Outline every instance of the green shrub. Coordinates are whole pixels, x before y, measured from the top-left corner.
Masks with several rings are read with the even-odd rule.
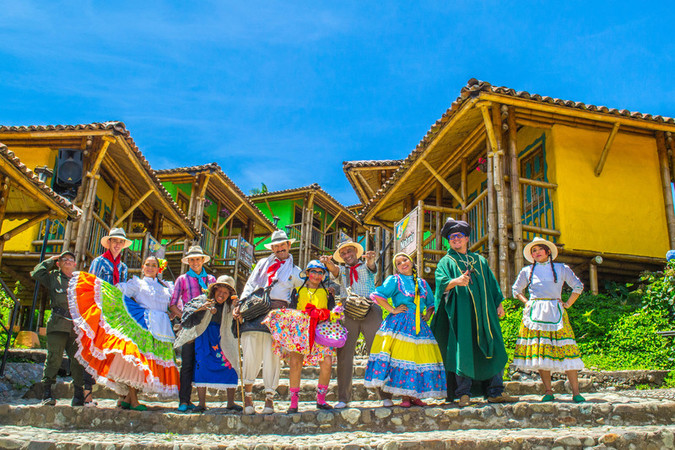
[[[639,288],[638,292],[642,295],[643,301],[643,307],[646,309],[657,309],[665,311],[671,319],[675,319],[675,259],[666,264],[663,272],[647,272],[642,276],[641,281],[645,284]]]

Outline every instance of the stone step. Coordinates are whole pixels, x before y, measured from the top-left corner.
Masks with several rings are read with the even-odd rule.
[[[174,409],[175,403],[169,409],[167,403],[147,403],[149,410],[144,412],[124,411],[114,407],[114,400],[100,400],[99,406],[94,408],[70,408],[68,400],[59,400],[56,406],[41,406],[36,399],[0,405],[0,423],[8,426],[43,427],[58,430],[80,430],[102,432],[133,433],[218,434],[252,435],[271,434],[301,435],[321,433],[352,432],[418,432],[434,430],[465,430],[470,428],[488,430],[512,430],[522,428],[560,429],[568,427],[618,427],[648,425],[675,426],[675,401],[628,397],[615,393],[587,394],[587,403],[573,404],[569,398],[553,403],[541,403],[536,396],[527,396],[516,404],[489,404],[481,401],[461,409],[455,404],[443,404],[439,402],[426,407],[403,408],[396,406],[389,408],[381,407],[380,401],[354,402],[350,408],[341,410],[317,411],[314,403],[301,403],[299,413],[293,414],[278,413],[270,415],[259,414],[247,416],[225,410],[222,404],[209,408],[204,414],[180,414]],[[289,402],[276,402],[277,411],[286,411]],[[256,403],[259,412],[262,407],[261,401]]]
[[[544,391],[542,383],[531,382],[505,382],[505,391],[510,394],[517,395],[543,395]],[[363,379],[354,379],[352,385],[352,400],[356,401],[375,400],[379,398],[375,390],[366,388]],[[315,400],[317,380],[301,380],[301,389],[299,396],[301,401],[310,401]],[[59,380],[54,387],[53,392],[56,398],[72,398],[73,392],[71,383]],[[108,399],[117,398],[117,394],[108,388],[97,384],[94,388],[94,397]],[[287,379],[281,379],[277,392],[277,399],[284,400],[289,400],[289,383]],[[42,383],[35,383],[23,397],[31,399],[41,399],[43,391]],[[567,382],[559,380],[552,383],[552,388],[556,394],[566,394],[571,392]],[[226,394],[212,389],[207,389],[207,401],[222,401]],[[337,382],[333,379],[329,385],[329,391],[326,397],[328,401],[337,401]],[[258,381],[253,387],[254,399],[259,400],[264,400],[264,385]],[[589,379],[581,379],[580,388],[582,392],[591,392],[595,390]],[[155,401],[155,397],[141,394],[141,399]],[[193,389],[193,402],[197,401],[196,389]],[[239,389],[236,398],[240,398]]]
[[[97,448],[135,450],[184,448],[188,449],[237,448],[262,450],[274,448],[295,449],[331,449],[335,448],[392,450],[402,448],[491,450],[497,448],[507,448],[514,450],[554,448],[562,450],[597,447],[621,449],[671,449],[674,445],[675,426],[647,426],[596,427],[588,428],[581,427],[547,430],[527,428],[516,430],[489,430],[479,434],[472,430],[437,431],[392,433],[370,432],[340,432],[299,436],[247,436],[223,434],[178,435],[170,432],[117,434],[113,432],[56,430],[44,428],[5,426],[0,427],[0,447],[8,449],[37,448],[46,450],[63,449]]]

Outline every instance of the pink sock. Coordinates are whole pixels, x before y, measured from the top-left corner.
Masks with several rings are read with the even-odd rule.
[[[292,408],[296,408],[298,407],[299,395],[298,395],[300,388],[290,388],[291,396],[291,400],[290,407]]]
[[[317,386],[317,403],[320,404],[324,404],[326,403],[325,398],[328,390],[328,386],[319,384]]]

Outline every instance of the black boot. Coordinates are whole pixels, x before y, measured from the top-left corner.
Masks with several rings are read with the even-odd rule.
[[[43,399],[41,403],[42,405],[46,405],[53,406],[56,404],[56,400],[53,395],[52,390],[52,384],[44,384],[43,387]]]
[[[71,406],[75,407],[76,406],[84,406],[84,391],[82,386],[75,386],[74,389],[74,393],[73,398],[71,402]]]

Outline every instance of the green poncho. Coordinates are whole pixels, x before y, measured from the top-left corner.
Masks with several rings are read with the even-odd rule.
[[[437,340],[443,356],[446,371],[476,380],[488,380],[494,375],[502,372],[507,362],[507,357],[496,309],[504,299],[498,283],[485,258],[477,253],[468,252],[465,256],[451,249],[439,262],[435,274],[436,285],[435,300],[436,313],[431,323],[431,328]],[[457,286],[446,293],[445,289],[451,280],[460,276],[470,267],[472,262],[474,270],[471,274],[471,283],[467,286]]]

